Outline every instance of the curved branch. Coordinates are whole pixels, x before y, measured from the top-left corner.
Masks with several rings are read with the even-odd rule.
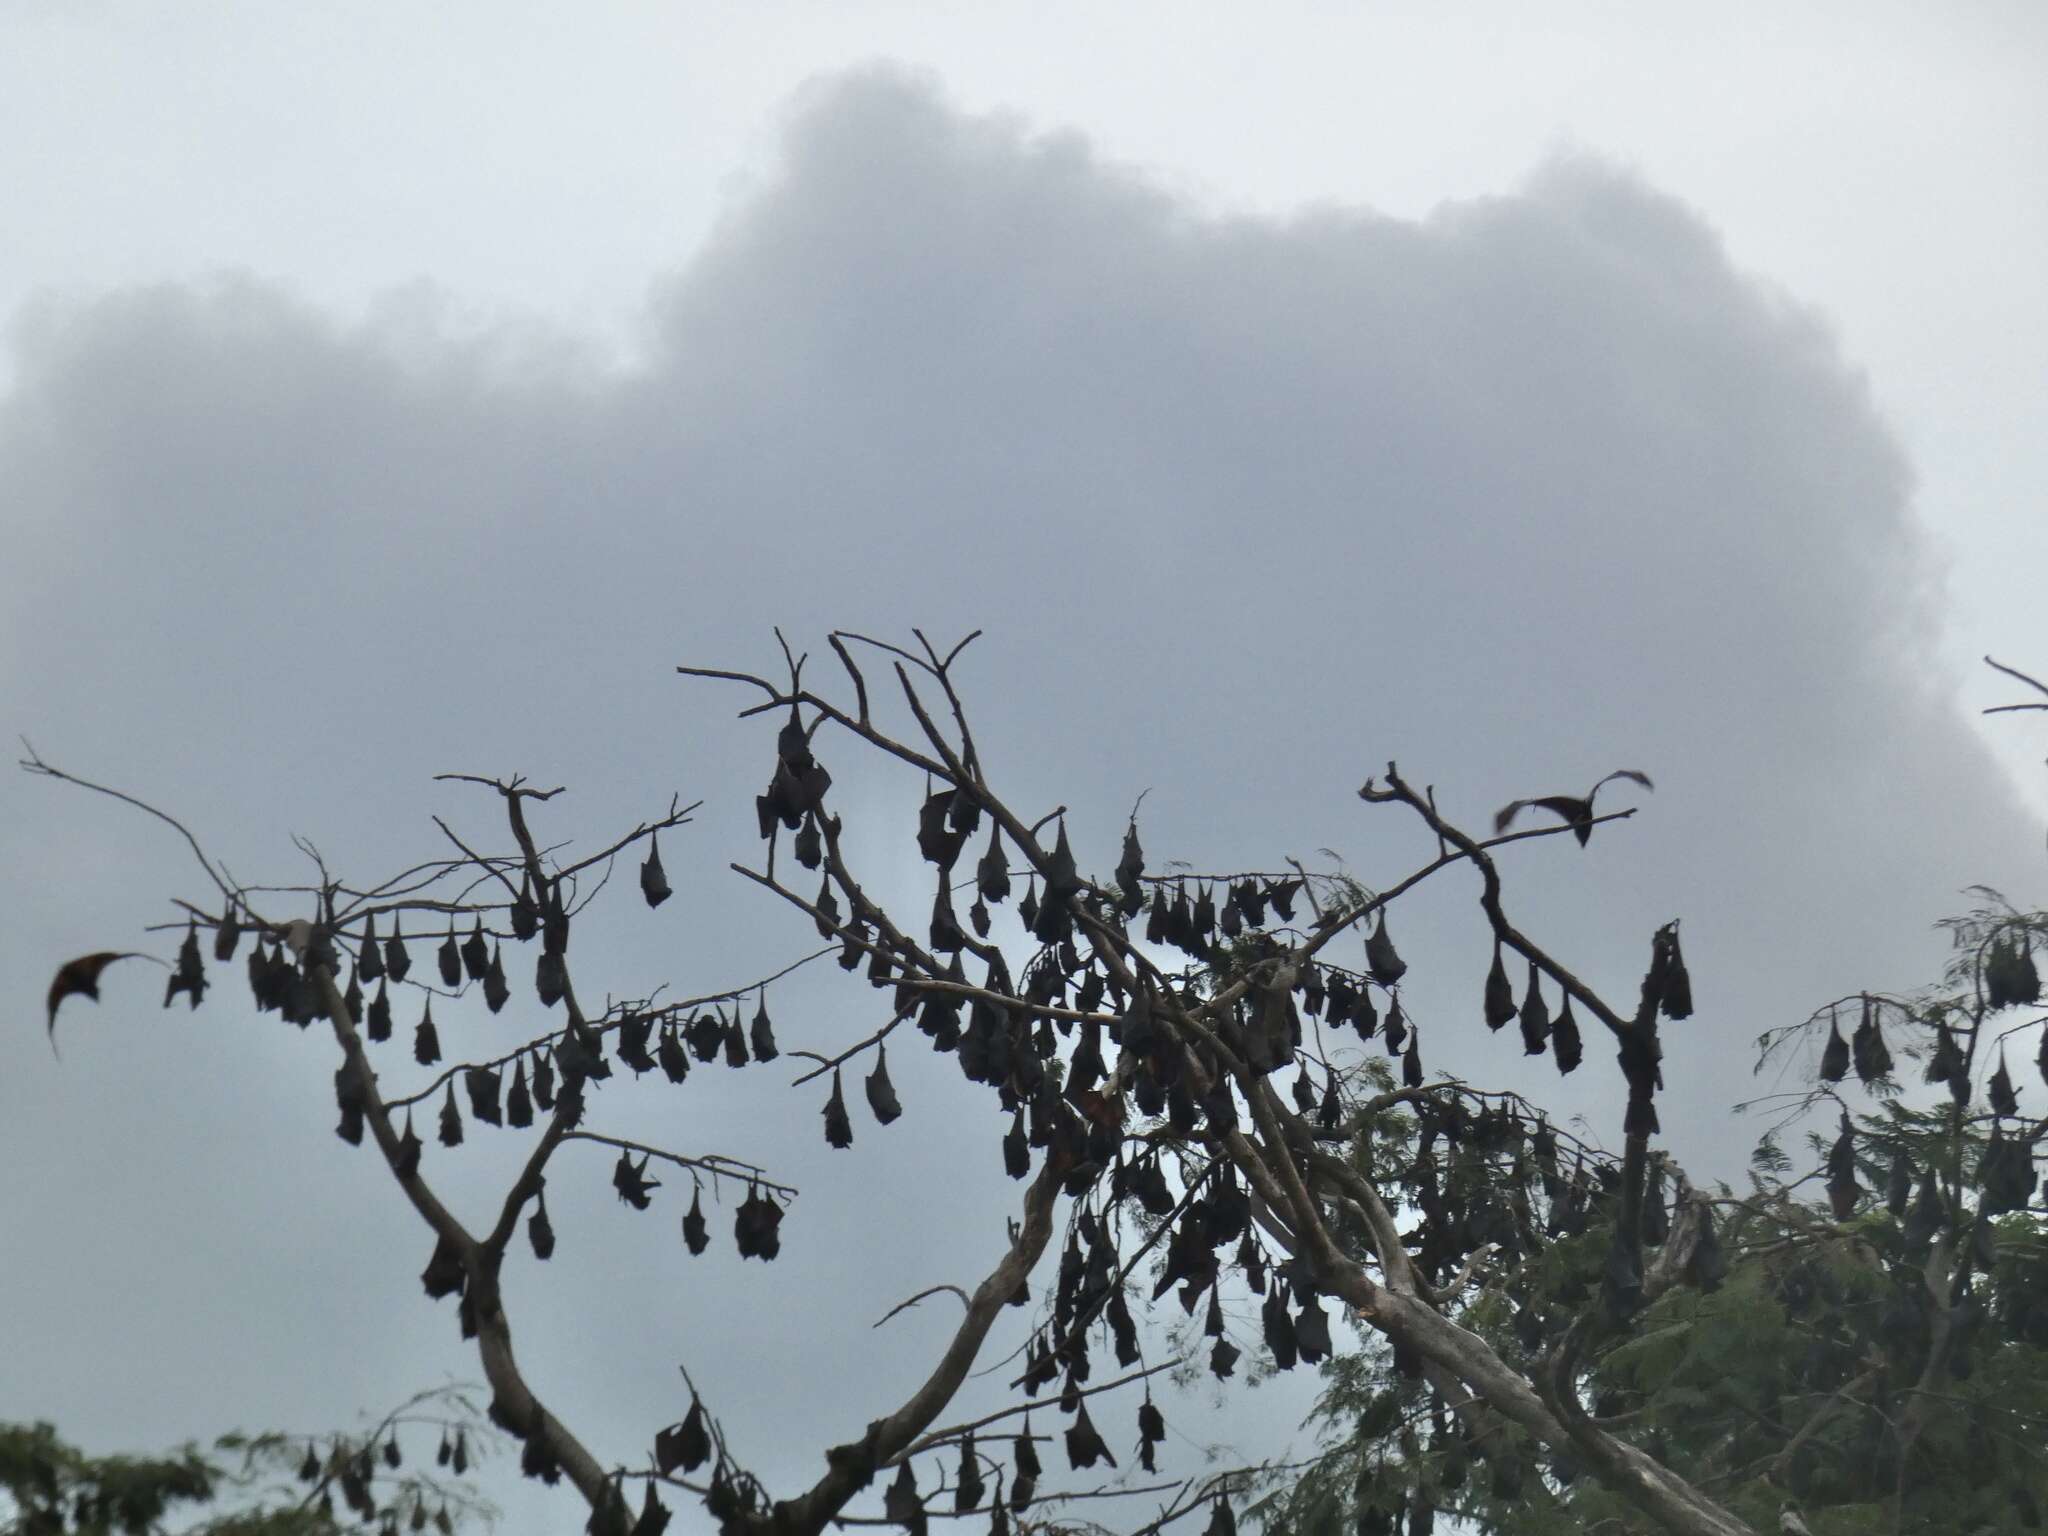
[[[871,1480],[876,1469],[903,1452],[927,1429],[959,1389],[993,1324],[1040,1258],[1052,1233],[1052,1212],[1064,1174],[1050,1157],[1025,1193],[1023,1220],[1002,1259],[974,1291],[966,1316],[930,1376],[906,1401],[888,1415],[872,1422],[861,1440],[827,1451],[828,1470],[810,1489],[792,1500],[778,1501],[765,1517],[755,1516],[751,1524],[766,1536],[814,1536],[836,1517],[847,1501]]]

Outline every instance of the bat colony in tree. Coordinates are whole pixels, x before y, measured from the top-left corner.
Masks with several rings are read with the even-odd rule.
[[[760,867],[734,869],[791,904],[877,995],[871,1033],[798,1051],[776,1037],[761,981],[719,995],[585,1011],[567,956],[606,869],[643,849],[640,890],[651,907],[671,894],[656,835],[691,821],[682,805],[582,859],[549,854],[529,822],[558,791],[454,774],[496,795],[512,850],[486,855],[439,822],[455,854],[359,889],[320,866],[304,912],[262,910],[277,896],[234,886],[182,824],[115,790],[184,833],[218,897],[191,904],[165,1000],[203,1001],[202,931],[221,965],[241,951],[257,1009],[332,1030],[338,1135],[372,1143],[433,1239],[421,1280],[477,1344],[496,1424],[521,1442],[523,1471],[551,1483],[566,1475],[590,1506],[592,1531],[654,1536],[670,1519],[663,1497],[694,1496],[726,1533],[807,1536],[863,1510],[922,1534],[930,1514],[983,1511],[996,1536],[1082,1491],[1053,1491],[1028,1406],[1050,1388],[1070,1471],[1118,1465],[1097,1395],[1141,1381],[1135,1456],[1149,1471],[1166,1428],[1143,1359],[1130,1297],[1203,1313],[1207,1369],[1227,1381],[1241,1358],[1220,1317],[1223,1283],[1260,1296],[1263,1343],[1279,1367],[1330,1355],[1330,1302],[1390,1343],[1398,1376],[1427,1393],[1435,1423],[1520,1487],[1535,1448],[1614,1489],[1659,1527],[1696,1536],[1733,1536],[1752,1528],[1588,1413],[1579,1382],[1588,1354],[1673,1287],[1715,1287],[1724,1264],[1712,1203],[1657,1152],[1662,1021],[1687,1018],[1692,994],[1675,921],[1644,935],[1648,962],[1633,1006],[1613,1005],[1509,915],[1495,850],[1624,818],[1570,795],[1515,802],[1484,840],[1457,827],[1392,764],[1358,791],[1363,803],[1420,818],[1440,852],[1378,890],[1301,868],[1211,876],[1150,872],[1134,817],[1107,880],[1084,873],[1064,815],[1014,807],[997,794],[953,676],[961,653],[832,634],[846,696],[813,689],[785,644],[786,680],[687,666],[680,673],[748,687],[777,732],[758,816]],[[614,1192],[638,1210],[685,1173],[694,1191],[680,1225],[690,1255],[712,1243],[700,1187],[719,1180],[740,1193],[731,1238],[741,1257],[776,1258],[794,1191],[737,1159],[612,1138],[589,1123],[617,1065],[678,1084],[709,1069],[793,1058],[835,1148],[856,1140],[843,1077],[853,1071],[878,1124],[904,1114],[886,1059],[915,1045],[944,1053],[1003,1110],[989,1151],[1022,1186],[1009,1246],[965,1299],[965,1315],[924,1382],[902,1403],[875,1404],[865,1435],[828,1449],[809,1487],[769,1491],[696,1394],[637,1469],[603,1462],[515,1359],[500,1277],[522,1228],[535,1259],[555,1248],[545,1197],[555,1154],[578,1140],[616,1152]],[[1494,956],[1475,998],[1491,1030],[1517,1021],[1522,1051],[1577,1069],[1587,1029],[1612,1041],[1620,1067],[1619,1159],[1562,1138],[1525,1100],[1429,1077],[1424,1027],[1407,1014],[1390,907],[1420,883],[1453,868],[1473,870]],[[825,756],[872,753],[926,785],[914,835],[935,887],[928,917],[886,911],[852,868]],[[1482,1265],[1531,1257],[1558,1228],[1610,1230],[1599,1288],[1574,1310],[1526,1308],[1528,1357],[1519,1367],[1453,1320],[1458,1297]],[[440,937],[429,976],[448,992],[477,987],[494,1015],[514,996],[507,952],[527,951],[544,1029],[519,1045],[445,1061],[430,985],[408,988],[413,947]],[[530,1134],[525,1165],[480,1226],[457,1216],[435,1193],[416,1109],[446,1149],[463,1142],[468,1120]],[[1001,1313],[1034,1304],[1015,1412],[964,1425],[941,1422]],[[1144,1532],[1192,1515],[1225,1536],[1246,1477],[1228,1472],[1136,1489],[1161,1496]],[[1424,1155],[1378,1167],[1358,1151],[1391,1113],[1416,1117]],[[881,656],[914,730],[885,730],[857,655]],[[1867,1000],[1849,1055],[1866,1079],[1886,1071],[1880,1002]],[[1362,1505],[1361,1529],[1428,1531],[1429,1501],[1404,1495],[1389,1506]],[[47,1001],[96,996],[104,952],[63,966]],[[1055,1276],[1035,1304],[1026,1282],[1053,1241],[1060,1197],[1070,1202]],[[425,1085],[392,1091],[400,1007]],[[1470,1150],[1483,1177],[1453,1184],[1429,1149]],[[1854,1202],[1855,1145],[1831,1164],[1841,1200]],[[1507,830],[1526,805],[1552,810],[1559,824]],[[1126,1375],[1101,1383],[1093,1355],[1106,1348]],[[29,770],[99,790],[31,755]],[[2015,959],[2001,960],[2003,985],[2028,986]],[[1847,1070],[1837,1034],[1822,1075]]]

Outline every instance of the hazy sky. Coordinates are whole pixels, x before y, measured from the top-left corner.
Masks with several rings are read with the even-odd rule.
[[[733,883],[770,737],[675,662],[767,667],[774,623],[816,649],[826,629],[987,631],[967,680],[996,779],[1026,808],[1070,804],[1082,859],[1105,871],[1141,789],[1150,851],[1216,868],[1333,848],[1367,881],[1390,882],[1425,845],[1352,791],[1394,756],[1464,819],[1628,765],[1658,777],[1644,814],[1587,850],[1545,843],[1509,861],[1532,926],[1625,996],[1657,921],[1683,916],[1701,1015],[1666,1047],[1677,1069],[1665,1120],[1681,1156],[1726,1170],[1755,1136],[1727,1122],[1755,1034],[1849,988],[1915,984],[1939,954],[1927,926],[1974,880],[2038,896],[2041,732],[1973,713],[2012,696],[1970,658],[2048,665],[2029,577],[2043,567],[2048,122],[2036,100],[2048,29],[2030,6],[1740,11],[1588,6],[1521,11],[1143,7],[349,8],[15,6],[0,12],[0,85],[18,128],[0,141],[0,312],[11,317],[0,406],[0,700],[51,760],[175,807],[249,880],[301,879],[292,831],[365,880],[434,853],[430,810],[496,844],[488,806],[428,780],[450,768],[571,783],[549,826],[592,845],[681,793],[710,803],[664,850],[680,896],[653,915],[615,891],[578,944],[580,989],[715,991],[800,954],[808,932]],[[41,1321],[12,1358],[0,1416],[48,1416],[96,1444],[141,1444],[235,1424],[328,1425],[471,1363],[414,1278],[429,1246],[396,1195],[330,1134],[326,1056],[224,983],[199,1016],[157,1013],[148,976],[115,977],[53,1065],[33,1020],[55,959],[126,943],[195,885],[169,838],[117,807],[17,778],[0,791],[0,855],[26,895],[0,938],[21,1024],[0,1047],[0,1111],[17,1169],[0,1210],[19,1257],[0,1274],[8,1314]],[[941,1318],[865,1324],[923,1284],[971,1278],[1002,1236],[987,1112],[948,1071],[892,1057],[910,1114],[839,1155],[819,1144],[816,1095],[765,1072],[600,1101],[614,1122],[769,1164],[803,1187],[774,1269],[679,1254],[673,1209],[621,1210],[599,1162],[557,1176],[560,1257],[512,1276],[528,1367],[608,1460],[631,1460],[677,1403],[683,1359],[762,1470],[792,1481],[920,1375]],[[1457,878],[1403,916],[1433,1060],[1478,1080],[1524,1082],[1478,1030],[1479,927]],[[834,971],[772,994],[787,1045],[858,1038],[875,1005]],[[830,762],[884,851],[917,792],[835,747]],[[1529,1084],[1612,1135],[1613,1064],[1597,1051],[1569,1088]],[[760,1393],[796,1357],[876,1396]],[[504,1046],[515,1024],[454,1010],[443,1038]],[[915,1203],[890,1192],[960,1160],[988,1162]],[[1259,1399],[1270,1446],[1298,1416],[1300,1391]]]

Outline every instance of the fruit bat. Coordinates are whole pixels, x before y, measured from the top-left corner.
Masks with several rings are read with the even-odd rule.
[[[522,872],[521,887],[510,909],[509,921],[515,937],[522,942],[530,940],[538,931],[540,914],[532,895],[530,873]]]
[[[1166,935],[1168,942],[1195,958],[1206,958],[1210,949],[1196,928],[1193,910],[1185,885],[1176,887],[1176,894],[1167,918]]]
[[[1964,1060],[1945,1024],[1938,1024],[1936,1045],[1924,1073],[1924,1080],[1929,1083],[1946,1083],[1964,1072]],[[2048,1053],[2048,1042],[2044,1042],[2044,1053]]]
[[[1264,897],[1282,921],[1290,923],[1294,920],[1293,898],[1303,887],[1304,883],[1299,877],[1272,882],[1265,888]]]
[[[1313,1083],[1309,1075],[1305,1059],[1291,1088],[1291,1095],[1298,1112],[1307,1116],[1315,1111],[1317,1098]]]
[[[954,1508],[956,1513],[966,1513],[980,1505],[985,1493],[985,1484],[981,1472],[973,1434],[970,1429],[963,1437],[960,1449],[960,1458],[956,1481]]]
[[[1831,1083],[1840,1082],[1847,1073],[1850,1063],[1849,1045],[1840,1034],[1837,1021],[1831,1013],[1829,1038],[1823,1049],[1818,1073],[1822,1080]]]
[[[1665,1175],[1663,1163],[1660,1159],[1652,1168],[1648,1177],[1643,1210],[1643,1236],[1645,1241],[1654,1245],[1665,1242],[1669,1234],[1669,1216],[1665,1201]]]
[[[1275,1285],[1262,1307],[1262,1328],[1264,1339],[1278,1369],[1284,1371],[1293,1369],[1298,1357],[1297,1340],[1293,1320],[1279,1287]]]
[[[187,992],[191,1009],[197,1010],[207,986],[196,935],[196,919],[188,919],[188,932],[180,948],[173,973],[168,980],[163,1005],[168,1008],[179,992]]]
[[[2001,1048],[1998,1068],[1989,1082],[1990,1105],[1995,1116],[2012,1116],[2018,1113],[2017,1094],[2007,1070],[2003,1048]]]
[[[1253,929],[1262,928],[1266,921],[1266,898],[1256,881],[1248,878],[1229,888],[1227,898],[1229,905],[1235,907],[1243,924]]]
[[[470,980],[480,982],[485,980],[491,966],[491,950],[487,948],[479,915],[469,938],[463,942],[460,953],[464,969]]]
[[[1170,932],[1170,915],[1164,886],[1155,886],[1147,915],[1145,934],[1146,941],[1155,945],[1167,942]],[[1139,904],[1141,908],[1145,905],[1141,899]]]
[[[630,1536],[662,1536],[671,1520],[671,1512],[656,1498],[653,1481],[649,1480],[645,1488],[642,1508],[631,1529]],[[421,1507],[416,1505],[416,1511]]]
[[[1034,1483],[1042,1473],[1042,1467],[1034,1446],[1028,1413],[1022,1428],[1014,1443],[1013,1462],[1017,1482],[1022,1483]],[[1021,1508],[1029,1499],[1028,1493],[1022,1502],[1016,1506]]]
[[[384,976],[386,970],[383,952],[376,936],[375,913],[365,916],[363,934],[358,955],[358,970],[365,982],[377,981]]]
[[[1084,1401],[1079,1405],[1074,1420],[1065,1431],[1065,1446],[1071,1468],[1078,1470],[1091,1467],[1099,1461],[1107,1461],[1111,1467],[1116,1466],[1115,1458],[1091,1421]]]
[[[1685,1267],[1686,1278],[1709,1294],[1718,1289],[1727,1272],[1727,1258],[1720,1243],[1711,1206],[1701,1202],[1694,1207],[1698,1223],[1695,1245]]]
[[[1887,1211],[1895,1219],[1905,1217],[1912,1192],[1912,1168],[1907,1149],[1902,1144],[1895,1148],[1887,1179],[1886,1202]]]
[[[1225,939],[1235,939],[1242,934],[1244,927],[1243,915],[1235,899],[1235,891],[1227,888],[1225,900],[1217,921],[1218,930]]]
[[[716,1059],[724,1036],[724,1025],[714,1013],[696,1015],[683,1029],[691,1051],[699,1062],[708,1063]]]
[[[2013,963],[2011,987],[2014,1003],[2024,1006],[2032,1006],[2040,1002],[2041,984],[2037,966],[2031,952],[2030,940],[2020,939],[2014,946],[2015,959]]]
[[[558,957],[565,953],[570,921],[565,905],[563,891],[563,877],[559,877],[549,884],[547,904],[542,915],[542,939],[544,949],[550,954]]]
[[[1030,1157],[1025,1128],[1023,1111],[1021,1106],[1015,1113],[1011,1129],[1003,1139],[1003,1154],[1006,1173],[1013,1179],[1022,1179],[1028,1175],[1030,1167]]]
[[[2010,934],[2000,934],[1986,951],[1982,971],[1985,1000],[1988,1008],[1994,1011],[2017,1004],[2030,1005],[2038,1001],[2040,990],[2039,976],[2028,945],[2024,940],[2016,941]]]
[[[823,857],[822,835],[816,816],[807,813],[792,843],[792,852],[798,863],[808,869],[816,869],[820,867]]]
[[[555,1236],[546,1210],[544,1192],[536,1196],[536,1208],[528,1223],[528,1236],[535,1258],[541,1261],[548,1261],[555,1249]]]
[[[1484,994],[1484,1017],[1489,1028],[1497,1031],[1517,1015],[1511,983],[1505,971],[1501,948],[1497,940],[1494,950],[1492,964],[1486,979]]]
[[[1892,1072],[1892,1055],[1884,1042],[1884,1032],[1878,1029],[1878,1010],[1870,997],[1864,997],[1864,1020],[1849,1037],[1849,1056],[1855,1065],[1855,1073],[1862,1082],[1873,1083],[1880,1077],[1889,1077]],[[1954,1088],[1954,1076],[1949,1082]]]
[[[853,1139],[850,1122],[844,1101],[840,1072],[835,1068],[832,1093],[823,1111],[826,1140],[831,1147],[842,1149],[850,1147]]]
[[[1296,1344],[1303,1362],[1314,1364],[1328,1357],[1332,1348],[1327,1316],[1312,1298],[1303,1302],[1294,1324]]]
[[[439,1139],[442,1145],[452,1147],[460,1145],[464,1138],[463,1126],[453,1093],[454,1085],[451,1080],[440,1114],[439,1125]]]
[[[1406,1041],[1408,1028],[1399,1002],[1397,998],[1391,1006],[1381,1035],[1387,1052],[1390,1056],[1398,1054]]]
[[[908,1458],[899,1464],[898,1475],[885,1492],[883,1513],[885,1518],[900,1525],[912,1536],[926,1536],[928,1525],[926,1513],[916,1485],[912,1463]]]
[[[966,835],[952,826],[949,814],[954,792],[948,788],[929,795],[921,806],[917,841],[921,854],[943,871],[950,870],[957,859]]]
[[[1385,914],[1383,908],[1377,915],[1375,928],[1366,941],[1366,957],[1371,978],[1383,986],[1391,987],[1399,981],[1406,971],[1406,964],[1398,954],[1386,930]]]
[[[1122,1288],[1117,1286],[1104,1310],[1114,1338],[1116,1356],[1120,1366],[1127,1367],[1136,1363],[1142,1357],[1138,1345],[1135,1324]]]
[[[1120,896],[1119,909],[1126,918],[1134,917],[1145,903],[1141,883],[1144,870],[1144,859],[1134,820],[1126,826],[1120,860],[1114,873]]]
[[[410,969],[410,956],[395,918],[392,937],[385,942],[383,953],[384,967],[393,982],[403,982]]]
[[[943,875],[935,895],[929,929],[930,947],[937,952],[954,952],[963,947],[965,939],[951,905],[949,883]]]
[[[1335,1130],[1340,1123],[1342,1114],[1337,1082],[1333,1070],[1327,1073],[1324,1089],[1315,1112],[1317,1124],[1323,1130]]]
[[[217,962],[224,963],[231,960],[238,945],[241,929],[235,904],[231,899],[226,905],[223,917],[217,926],[214,939],[214,955]]]
[[[644,1177],[652,1154],[644,1154],[636,1166],[627,1150],[622,1150],[614,1169],[613,1184],[620,1200],[638,1210],[650,1209],[650,1191],[660,1187],[660,1182]]]
[[[1638,770],[1617,770],[1598,781],[1585,797],[1551,796],[1514,801],[1500,810],[1495,817],[1495,835],[1505,833],[1521,811],[1532,806],[1554,813],[1568,826],[1583,847],[1589,842],[1594,815],[1594,801],[1600,788],[1616,779],[1628,779],[1649,790],[1655,788],[1648,776]]]
[[[1154,1448],[1166,1439],[1166,1428],[1163,1417],[1150,1397],[1149,1388],[1137,1415],[1140,1438],[1140,1461],[1148,1472],[1156,1472]]]
[[[1541,995],[1537,965],[1531,960],[1526,990],[1519,1012],[1520,1028],[1525,1047],[1525,1054],[1541,1054],[1545,1048],[1551,1029],[1547,1007]]]
[[[437,960],[439,972],[444,985],[451,990],[458,988],[462,983],[463,971],[460,951],[451,920],[450,928],[443,944],[437,949]]]
[[[1557,1016],[1552,1022],[1551,1029],[1552,1050],[1561,1074],[1570,1074],[1580,1063],[1583,1056],[1582,1040],[1576,1020],[1572,1014],[1570,994],[1566,993]]]
[[[648,1044],[654,1022],[651,1016],[627,1012],[619,1019],[617,1027],[617,1052],[619,1059],[634,1070],[636,1077],[655,1068],[656,1064],[649,1051]]]
[[[640,870],[640,884],[643,895],[650,909],[659,907],[672,893],[661,862],[658,847],[658,834],[650,831],[649,844],[649,853]]]
[[[544,1007],[551,1007],[561,1000],[566,990],[566,968],[562,955],[558,952],[544,949],[536,964],[536,995]]]
[[[340,1114],[337,1135],[351,1145],[360,1145],[364,1130],[364,1102],[361,1083],[357,1074],[345,1063],[335,1074],[334,1079],[337,1102]]]
[[[1079,891],[1081,887],[1077,863],[1068,838],[1065,820],[1062,815],[1059,824],[1055,847],[1047,862],[1046,875],[1048,885],[1047,898],[1056,904],[1063,903],[1066,897]]]
[[[500,1106],[500,1078],[497,1070],[487,1067],[471,1067],[464,1071],[464,1082],[469,1098],[473,1117],[481,1123],[496,1126],[502,1125],[503,1121]]]
[[[876,1066],[865,1080],[866,1095],[872,1111],[878,1123],[885,1126],[898,1119],[903,1111],[887,1072],[886,1057],[886,1045],[878,1046]]]
[[[400,1138],[395,1165],[396,1172],[401,1179],[409,1179],[416,1173],[422,1150],[422,1143],[414,1131],[410,1109],[408,1109],[404,1130]]]
[[[737,1068],[746,1065],[750,1059],[744,1031],[737,1010],[724,1027],[723,1036],[724,1054],[728,1067]]]
[[[1233,1513],[1227,1500],[1219,1494],[1215,1500],[1212,1516],[1205,1530],[1204,1536],[1237,1536],[1237,1527]]]
[[[1215,1343],[1210,1355],[1210,1370],[1218,1380],[1226,1380],[1232,1376],[1235,1364],[1240,1357],[1240,1352],[1228,1338],[1219,1338]]]
[[[774,1037],[772,1024],[765,1008],[765,988],[758,998],[757,1011],[750,1025],[750,1041],[754,1058],[763,1063],[774,1060],[779,1053]]]
[[[485,1000],[489,1011],[495,1014],[501,1011],[509,999],[509,985],[503,968],[501,945],[494,944],[489,960],[481,975]]]
[[[682,1219],[681,1230],[687,1248],[692,1256],[700,1255],[708,1244],[708,1226],[701,1208],[701,1189],[693,1191],[692,1205]]]
[[[761,1196],[757,1188],[750,1186],[748,1197],[738,1208],[735,1221],[735,1235],[736,1245],[742,1257],[760,1257],[765,1262],[774,1260],[779,1254],[779,1226],[783,1213],[778,1204]]]
[[[258,1012],[269,1010],[274,1005],[270,993],[270,959],[260,933],[250,952],[246,965],[247,980]],[[380,962],[377,974],[382,975]]]
[[[602,1055],[603,1043],[599,1035],[571,1020],[556,1048],[558,1062],[563,1074],[565,1086],[572,1083],[579,1084],[586,1079],[602,1080],[611,1077],[611,1065]]]
[[[537,1479],[550,1486],[558,1482],[560,1475],[559,1463],[542,1435],[536,1434],[526,1438],[522,1446],[520,1469],[523,1476]]]
[[[513,1078],[506,1095],[505,1114],[507,1124],[513,1128],[526,1128],[531,1126],[534,1117],[533,1102],[528,1088],[524,1058],[515,1061]]]
[[[55,974],[47,994],[47,1033],[55,1054],[54,1027],[59,1006],[68,997],[78,994],[98,1002],[100,977],[106,967],[119,959],[140,957],[138,952],[97,952],[75,958],[63,964]]]
[[[976,871],[977,890],[981,899],[990,904],[999,904],[1007,898],[1011,890],[1008,864],[998,828],[992,826],[990,844],[977,864]]]
[[[422,1018],[416,1028],[414,1052],[416,1062],[421,1065],[431,1065],[442,1059],[437,1030],[431,1016],[431,996],[424,1005]]]

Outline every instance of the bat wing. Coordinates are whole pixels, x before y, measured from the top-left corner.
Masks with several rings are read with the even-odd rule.
[[[59,1006],[68,997],[78,994],[97,1001],[100,976],[106,967],[119,959],[135,957],[134,952],[96,952],[69,960],[59,968],[50,986],[47,997],[47,1029],[54,1053],[54,1027]]]
[[[1521,799],[1509,803],[1497,812],[1494,821],[1494,830],[1497,835],[1506,831],[1520,813],[1535,802],[1527,799]]]
[[[1624,769],[1614,771],[1598,781],[1587,797],[1589,803],[1600,787],[1616,780],[1624,779],[1634,782],[1647,789],[1654,790],[1654,784],[1647,774],[1638,770]]]
[[[1532,807],[1550,811],[1568,824],[1585,822],[1591,818],[1590,802],[1569,796],[1548,796],[1514,801],[1496,814],[1495,823],[1496,834],[1506,831],[1522,810]]]

